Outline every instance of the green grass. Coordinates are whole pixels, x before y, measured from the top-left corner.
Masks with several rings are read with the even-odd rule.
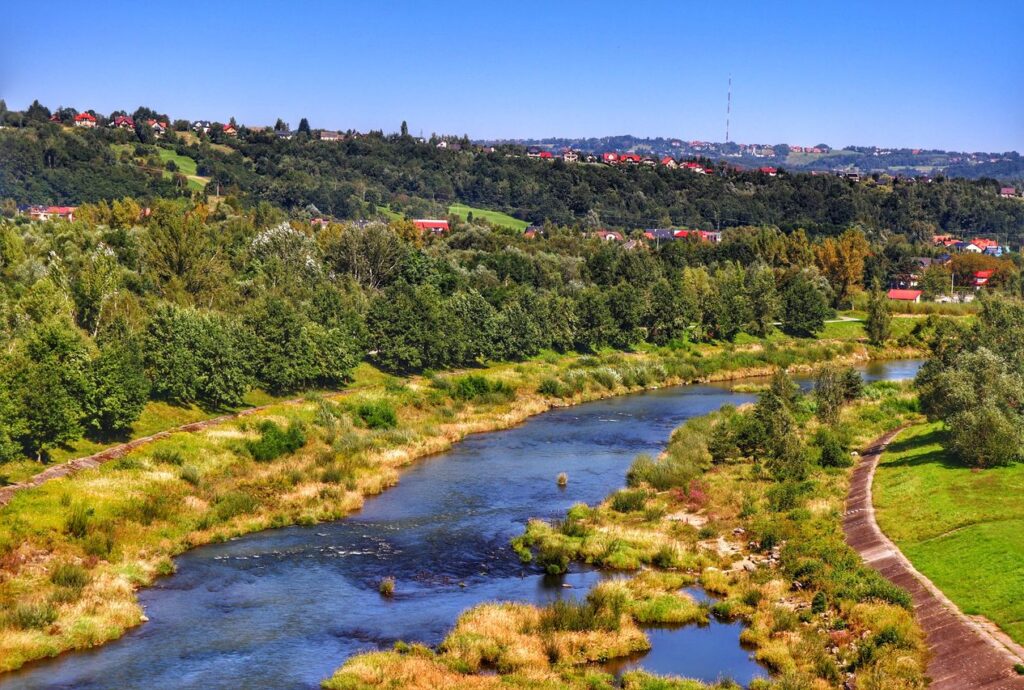
[[[208,178],[197,176],[197,162],[190,157],[177,154],[174,150],[156,146],[155,150],[164,166],[169,161],[174,161],[178,168],[178,172],[184,174],[188,179],[189,190],[202,191],[208,182]],[[119,156],[125,151],[134,153],[135,147],[130,144],[111,144],[111,149]],[[163,177],[170,180],[174,174],[164,169]]]
[[[448,211],[449,215],[453,215],[465,220],[471,211],[475,218],[481,218],[486,220],[495,225],[510,228],[517,231],[522,231],[530,224],[526,221],[520,220],[501,212],[482,209],[460,204],[456,204],[449,207]]]
[[[403,220],[404,216],[400,213],[393,211],[386,206],[380,205],[376,205],[376,211],[390,221],[395,220]]]
[[[901,434],[883,457],[874,482],[874,499],[880,526],[920,571],[926,575],[965,612],[971,615],[985,615],[1017,641],[1024,642],[1024,559],[1024,464],[975,471],[954,461],[942,448],[943,432],[941,422],[914,426]]]

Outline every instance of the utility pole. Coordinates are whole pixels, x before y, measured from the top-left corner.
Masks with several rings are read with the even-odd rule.
[[[730,139],[730,127],[731,105],[731,73],[728,78],[727,105],[726,122],[725,143],[729,143]]]

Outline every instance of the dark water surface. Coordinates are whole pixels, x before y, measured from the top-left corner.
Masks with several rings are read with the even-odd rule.
[[[508,545],[531,517],[558,518],[575,502],[595,503],[623,484],[626,470],[637,452],[658,453],[674,428],[686,419],[755,398],[717,385],[690,385],[621,397],[543,413],[514,429],[469,437],[444,454],[417,462],[402,472],[400,484],[367,502],[359,513],[334,523],[272,530],[196,549],[177,558],[177,573],[138,593],[150,622],[93,651],[70,653],[0,678],[0,688],[313,688],[351,655],[403,640],[437,644],[462,611],[480,602],[501,599],[543,603],[562,596],[581,596],[602,575],[576,567],[562,579],[547,578],[520,564]],[[651,630],[652,652],[621,664],[712,681],[726,675],[744,684],[765,673],[737,643],[741,625],[713,622],[710,626]],[[919,361],[875,363],[864,370],[867,380],[912,378]],[[396,578],[396,597],[386,601],[376,593],[377,584],[384,575]],[[564,470],[570,478],[566,489],[556,487],[555,476]]]

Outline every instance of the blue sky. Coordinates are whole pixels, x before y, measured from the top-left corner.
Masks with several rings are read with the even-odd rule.
[[[836,0],[697,2],[400,2],[395,0],[320,2],[196,2],[184,0],[156,5],[104,2],[9,3],[0,30],[0,95],[11,108],[24,108],[34,97],[51,107],[62,105],[105,112],[144,104],[178,117],[272,124],[278,116],[295,125],[305,115],[314,127],[396,130],[404,118],[413,132],[465,134],[479,138],[632,134],[723,141],[727,78],[733,78],[731,139],[737,142],[893,146],[1024,152],[1024,3],[934,2],[849,3]]]

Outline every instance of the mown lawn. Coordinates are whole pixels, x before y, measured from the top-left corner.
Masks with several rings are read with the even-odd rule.
[[[985,615],[1016,640],[1024,644],[1024,523],[1024,465],[975,471],[956,462],[942,448],[943,431],[941,423],[917,425],[902,433],[883,456],[874,481],[874,499],[879,525],[921,572],[927,576],[969,615]]]
[[[520,220],[501,212],[482,209],[460,204],[456,204],[449,207],[448,213],[465,220],[471,211],[475,218],[482,218],[496,225],[510,228],[517,231],[522,231],[530,224],[526,221]]]

